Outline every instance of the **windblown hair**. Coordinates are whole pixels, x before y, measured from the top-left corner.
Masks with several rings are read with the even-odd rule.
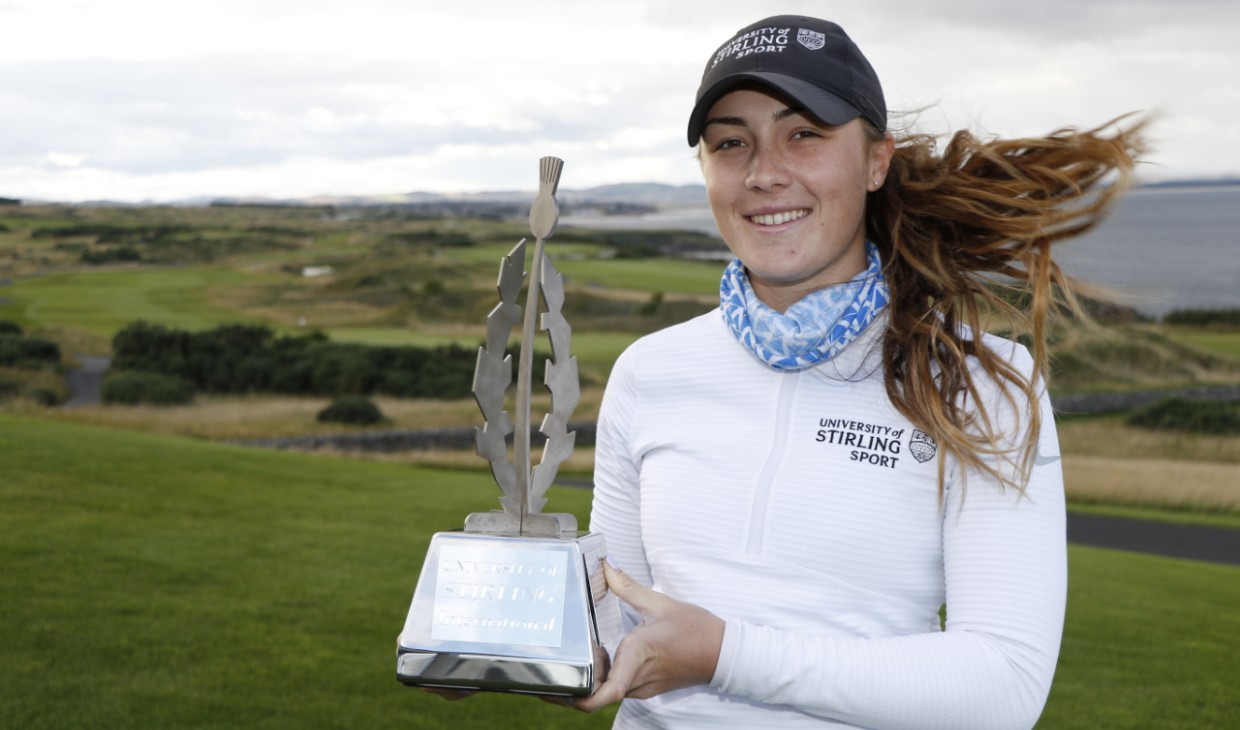
[[[1069,280],[1051,257],[1052,244],[1080,235],[1097,225],[1130,182],[1135,161],[1144,150],[1144,119],[1123,127],[1124,116],[1091,130],[1062,129],[1042,138],[982,140],[965,131],[955,133],[940,154],[935,136],[913,135],[899,139],[885,184],[867,200],[867,235],[880,249],[891,294],[889,324],[883,345],[886,390],[893,404],[911,422],[934,437],[941,449],[957,458],[963,470],[974,469],[1021,491],[1035,458],[1042,417],[1037,405],[1048,367],[1047,337],[1053,315],[1065,311],[1086,320]],[[997,318],[1029,340],[1036,369],[1029,375],[981,343],[981,332]],[[984,377],[999,383],[1010,405],[1029,414],[1024,442],[1011,447],[1012,434],[1002,434],[975,378]],[[939,460],[940,497],[945,473],[944,459]]]

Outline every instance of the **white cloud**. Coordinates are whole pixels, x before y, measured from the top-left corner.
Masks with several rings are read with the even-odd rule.
[[[641,180],[683,183],[698,177],[682,135],[686,116],[706,57],[731,32],[758,19],[748,0],[633,1],[604,7],[565,0],[420,2],[398,0],[183,0],[172,4],[161,0],[0,0],[6,37],[0,55],[0,194],[10,197],[160,199],[205,195],[271,195],[525,188],[534,184],[530,166],[545,153],[566,157],[566,187]],[[891,2],[828,6],[880,70],[892,110],[919,110],[918,127],[938,131],[967,126],[1003,135],[1044,133],[1064,125],[1093,125],[1133,109],[1161,109],[1156,169],[1166,176],[1235,173],[1239,165],[1217,150],[1235,148],[1239,95],[1228,71],[1240,66],[1231,36],[1240,23],[1240,3],[1218,0],[1051,0],[1033,5],[965,0]],[[822,13],[821,0],[791,0],[779,12]]]

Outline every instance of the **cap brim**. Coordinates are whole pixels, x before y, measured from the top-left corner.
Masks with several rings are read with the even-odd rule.
[[[688,142],[691,147],[696,146],[701,138],[710,108],[721,98],[735,87],[749,83],[756,83],[770,87],[798,103],[812,116],[821,122],[832,125],[844,124],[863,115],[860,110],[837,96],[815,85],[797,78],[782,74],[765,72],[747,72],[732,75],[716,83],[703,94],[693,109],[687,130]]]

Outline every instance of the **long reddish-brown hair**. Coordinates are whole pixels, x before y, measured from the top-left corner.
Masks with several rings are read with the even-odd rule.
[[[885,386],[892,403],[909,420],[935,438],[942,449],[959,460],[963,469],[975,469],[1020,490],[1032,466],[1042,419],[1037,404],[1048,366],[1047,342],[1052,315],[1066,311],[1083,318],[1070,281],[1051,257],[1053,244],[1078,235],[1097,225],[1130,181],[1136,159],[1144,150],[1145,121],[1120,118],[1093,130],[1063,129],[1044,137],[982,140],[967,132],[957,132],[939,152],[937,138],[920,134],[899,138],[885,183],[867,200],[867,234],[881,252],[891,296],[889,322],[883,345]],[[985,405],[974,371],[999,384],[1012,405],[1029,414],[1027,437],[1014,450]],[[981,344],[980,333],[998,318],[1010,332],[1025,335],[1036,364],[1031,376]],[[944,475],[944,459],[940,459],[940,486]],[[882,136],[871,129],[872,142]]]

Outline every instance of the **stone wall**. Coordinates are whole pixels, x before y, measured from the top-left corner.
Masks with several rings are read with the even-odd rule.
[[[416,450],[474,450],[475,444],[475,427],[395,430],[263,439],[239,442],[244,445],[277,449],[310,450],[329,448],[346,451],[398,452]],[[1052,397],[1052,403],[1057,415],[1091,414],[1129,410],[1170,397],[1236,402],[1240,402],[1240,386],[1224,386],[1121,393],[1105,393]],[[577,433],[575,445],[593,446],[597,426],[591,422],[569,423],[568,429]],[[546,437],[532,428],[531,444],[540,447]]]

